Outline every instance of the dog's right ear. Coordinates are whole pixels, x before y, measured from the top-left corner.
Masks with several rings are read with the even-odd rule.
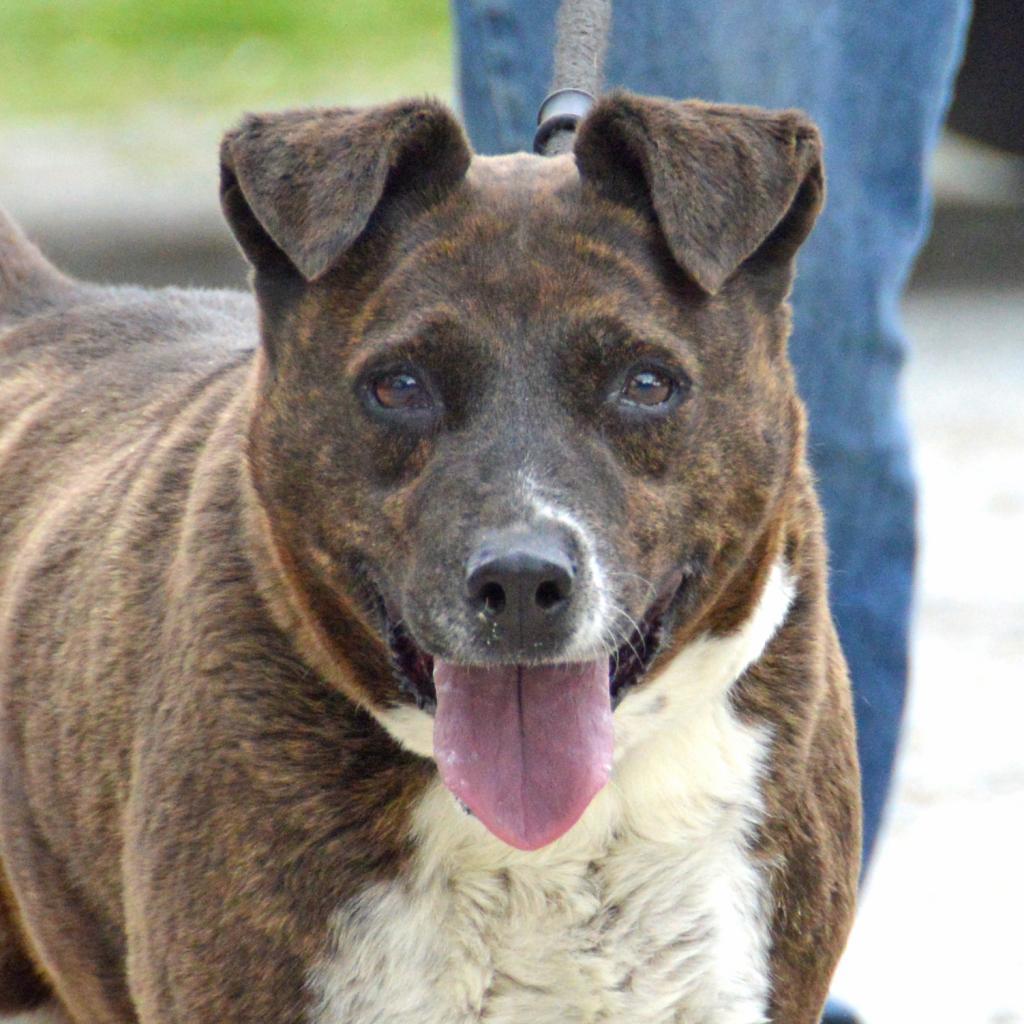
[[[313,109],[247,116],[238,128],[227,133],[221,146],[221,200],[224,214],[249,261],[259,272],[297,272],[307,281],[314,281],[330,269],[362,233],[383,197],[420,190],[426,201],[439,197],[464,177],[472,156],[462,128],[446,106],[427,100],[415,100],[362,109]]]

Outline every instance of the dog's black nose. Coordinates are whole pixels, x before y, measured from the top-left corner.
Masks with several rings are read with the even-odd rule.
[[[549,639],[553,631],[560,626],[571,602],[575,571],[568,543],[557,531],[510,529],[488,535],[468,561],[467,584],[469,600],[475,611],[507,629],[507,639],[526,645]]]

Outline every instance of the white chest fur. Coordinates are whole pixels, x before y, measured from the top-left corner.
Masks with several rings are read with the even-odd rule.
[[[766,1019],[768,915],[766,881],[748,853],[749,835],[761,812],[759,777],[769,740],[763,731],[740,722],[731,710],[727,691],[758,656],[788,611],[793,588],[783,567],[775,567],[753,617],[729,637],[699,639],[682,651],[655,683],[624,699],[616,712],[616,754],[613,778],[574,828],[553,845],[529,854],[507,847],[459,809],[439,783],[427,792],[416,812],[417,851],[410,872],[399,881],[373,886],[338,910],[334,923],[334,947],[309,976],[319,1002],[315,1024],[607,1024],[755,1024]]]

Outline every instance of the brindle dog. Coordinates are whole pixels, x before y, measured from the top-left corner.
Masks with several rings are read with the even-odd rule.
[[[222,207],[254,271],[254,294],[90,287],[59,275],[8,221],[0,223],[0,851],[0,1005],[11,1012],[52,997],[79,1024],[448,1024],[568,1021],[815,1024],[853,915],[859,855],[858,783],[847,676],[827,607],[822,525],[805,460],[803,415],[786,354],[794,254],[810,230],[824,194],[819,136],[802,114],[609,94],[583,120],[571,156],[474,158],[454,116],[433,101],[248,117],[222,144]]]

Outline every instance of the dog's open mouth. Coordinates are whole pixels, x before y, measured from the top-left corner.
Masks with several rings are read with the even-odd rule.
[[[434,754],[444,784],[491,832],[510,845],[530,851],[551,842],[572,827],[610,776],[613,750],[612,706],[643,676],[658,650],[662,616],[651,614],[614,653],[588,662],[551,665],[504,665],[472,666],[448,662],[425,653],[403,627],[389,624],[389,641],[402,688],[414,697],[419,707],[434,712]]]
[[[608,658],[609,674],[609,696],[613,709],[624,695],[640,681],[652,663],[661,645],[666,601],[662,601],[642,619],[632,633]],[[417,707],[432,713],[436,711],[437,697],[434,675],[435,659],[419,647],[404,626],[386,616],[388,640],[400,689],[415,700]]]

